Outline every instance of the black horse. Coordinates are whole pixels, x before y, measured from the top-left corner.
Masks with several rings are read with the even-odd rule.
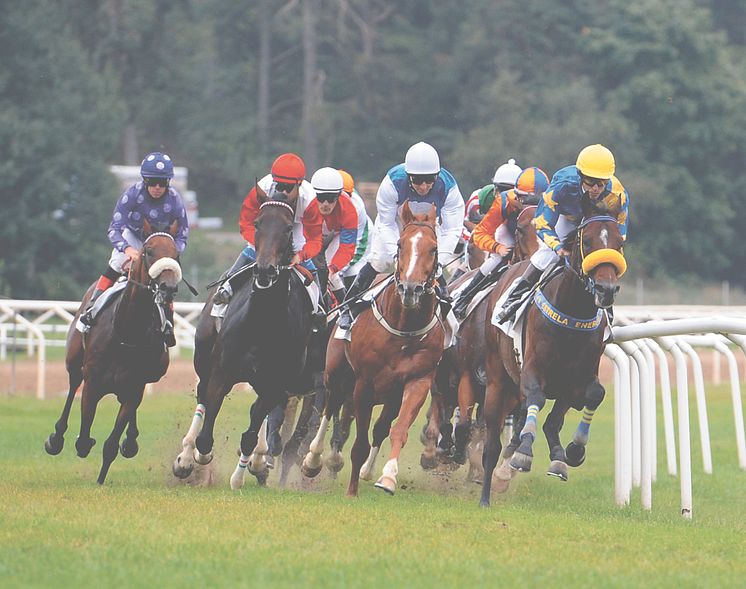
[[[211,317],[212,293],[201,314],[196,333],[194,364],[199,377],[197,409],[189,431],[182,443],[183,449],[174,462],[173,471],[178,478],[187,478],[194,468],[194,461],[205,466],[212,460],[213,432],[216,418],[224,398],[236,383],[249,382],[258,396],[250,411],[250,425],[240,438],[241,457],[230,484],[234,488],[241,488],[247,466],[261,481],[267,478],[266,455],[259,456],[255,462],[250,459],[257,445],[260,429],[270,411],[286,405],[288,396],[304,394],[312,389],[310,374],[306,368],[307,349],[311,333],[313,308],[303,282],[311,277],[302,278],[288,265],[293,255],[292,231],[298,195],[297,186],[287,195],[277,192],[270,197],[257,185],[260,211],[256,221],[256,262],[249,279],[237,289],[228,306],[219,332],[215,318]]]
[[[178,251],[173,237],[177,228],[175,222],[167,232],[154,232],[146,219],[144,223],[145,240],[137,260],[132,264],[127,285],[122,291],[115,293],[98,314],[89,332],[84,335],[75,328],[80,315],[87,307],[94,285],[89,288],[68,332],[67,341],[66,366],[69,374],[69,391],[62,414],[45,444],[46,452],[55,456],[63,449],[70,411],[77,390],[83,380],[80,433],[75,445],[78,456],[86,458],[96,441],[89,434],[98,402],[106,394],[115,393],[121,405],[115,425],[103,448],[103,463],[97,481],[103,485],[111,464],[117,456],[119,441],[126,427],[126,436],[121,445],[121,455],[128,459],[138,453],[136,412],[142,400],[146,383],[157,382],[165,373],[170,362],[162,331],[164,307],[171,304],[181,278]]]

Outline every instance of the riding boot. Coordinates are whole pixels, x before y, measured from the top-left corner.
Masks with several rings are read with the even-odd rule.
[[[515,286],[503,305],[503,309],[497,317],[498,322],[501,324],[505,322],[513,316],[520,306],[522,301],[522,297],[537,283],[543,271],[538,269],[531,263],[529,263],[523,275]]]
[[[452,308],[453,300],[449,293],[448,293],[446,280],[442,273],[437,277],[437,283],[435,287],[435,291],[440,303],[442,315],[446,317]]]
[[[248,269],[235,276],[236,272],[249,263],[254,261],[253,257],[247,254],[248,247],[241,252],[232,266],[227,273],[228,278],[220,285],[213,298],[213,304],[227,304],[231,299],[235,288],[240,287],[250,277],[251,273]]]
[[[121,275],[121,274],[109,266],[101,276],[98,281],[86,308],[81,314],[79,320],[86,330],[90,329],[93,319],[92,311],[95,303],[102,293],[109,289]]]
[[[463,321],[466,315],[466,311],[469,304],[473,298],[480,290],[487,277],[478,270],[465,288],[463,289],[454,302],[453,308],[455,316],[459,321]]]
[[[337,305],[341,304],[344,301],[345,297],[345,292],[344,288],[339,288],[341,289],[331,291]]]
[[[352,285],[348,291],[346,297],[345,302],[350,301],[342,311],[337,322],[338,327],[344,330],[350,330],[355,316],[360,312],[360,305],[357,300],[370,286],[378,273],[371,265],[370,263],[366,263],[361,269]]]
[[[314,281],[319,291],[319,295],[320,299],[319,304],[312,314],[312,331],[317,332],[321,331],[327,326],[327,314],[325,310],[324,298],[322,292],[319,278],[318,271],[313,271],[312,273]]]

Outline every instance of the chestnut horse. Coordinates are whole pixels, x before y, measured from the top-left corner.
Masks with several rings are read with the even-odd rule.
[[[445,331],[441,320],[439,302],[435,293],[438,265],[437,257],[436,210],[434,204],[426,215],[414,215],[406,201],[400,212],[402,227],[398,247],[394,277],[376,298],[372,307],[359,315],[351,330],[351,342],[331,338],[328,349],[325,376],[330,399],[317,434],[303,463],[304,474],[313,475],[320,471],[324,436],[330,420],[349,394],[344,385],[353,382],[352,402],[356,425],[356,439],[351,452],[352,471],[347,496],[357,496],[359,478],[371,479],[381,442],[390,435],[391,452],[382,475],[374,485],[392,495],[396,491],[399,455],[408,438],[408,431],[424,402],[434,379],[436,366],[443,352]],[[373,448],[368,441],[368,433],[373,407],[382,404],[383,409],[373,429]]]
[[[532,446],[536,436],[537,418],[547,399],[555,399],[554,405],[543,426],[550,450],[551,463],[548,474],[567,480],[567,465],[578,466],[584,461],[592,416],[604,397],[604,390],[598,379],[599,362],[604,350],[604,332],[607,322],[605,310],[612,306],[620,286],[619,279],[627,268],[622,252],[623,241],[616,219],[609,216],[593,216],[582,221],[573,235],[570,258],[532,293],[532,302],[524,316],[523,335],[523,363],[519,366],[511,339],[488,319],[486,325],[488,383],[485,394],[484,413],[487,431],[483,455],[484,479],[480,506],[489,507],[492,475],[501,452],[500,433],[506,416],[516,410],[524,398],[528,415],[519,434],[520,444],[511,456],[505,456],[505,469],[528,472],[532,463]],[[566,412],[571,407],[583,411],[583,418],[567,448],[562,447],[559,434]],[[490,304],[493,309],[501,295],[525,269],[526,261],[509,269],[490,296]],[[509,480],[511,475],[498,473],[498,477]]]
[[[131,264],[128,283],[124,290],[113,294],[98,314],[88,333],[84,335],[75,328],[78,318],[86,308],[95,284],[89,288],[68,331],[66,365],[69,376],[69,391],[61,416],[55,425],[55,432],[45,441],[45,450],[52,455],[58,455],[63,448],[71,407],[77,390],[83,381],[80,432],[75,444],[78,457],[87,457],[95,442],[90,433],[98,402],[108,393],[116,394],[120,407],[113,430],[103,445],[103,462],[97,481],[102,485],[119,450],[124,458],[132,458],[138,453],[136,415],[147,383],[156,382],[167,372],[169,357],[162,333],[164,306],[171,304],[182,276],[175,239],[177,224],[173,223],[168,232],[154,232],[146,219],[144,225],[145,239],[137,260]],[[126,427],[126,437],[118,449],[119,441]]]
[[[432,402],[428,424],[423,434],[425,445],[421,458],[422,468],[431,469],[437,465],[436,448],[438,436],[442,435],[440,449],[446,451],[441,457],[449,456],[452,449],[452,459],[457,464],[465,464],[467,457],[467,449],[472,433],[472,415],[475,404],[483,402],[485,385],[485,325],[492,308],[485,296],[460,324],[456,345],[446,350],[439,364],[432,393]],[[529,258],[539,247],[538,237],[532,223],[537,206],[531,205],[523,208],[516,218],[515,244],[510,261],[511,265]],[[448,286],[451,291],[470,280],[475,270],[461,277]],[[459,419],[454,431],[449,420],[456,404],[459,408]],[[481,481],[482,472],[470,472],[470,476]],[[487,289],[494,287],[490,284]]]
[[[215,422],[225,397],[235,384],[247,381],[258,395],[250,410],[250,426],[241,436],[239,461],[231,479],[231,488],[242,488],[247,467],[262,483],[266,478],[266,444],[262,444],[262,453],[253,460],[249,460],[256,448],[262,426],[269,412],[278,406],[285,407],[288,396],[308,393],[312,388],[306,360],[311,328],[312,306],[302,281],[289,265],[293,252],[292,230],[298,194],[297,186],[288,196],[275,191],[270,198],[257,184],[256,189],[261,208],[256,223],[256,263],[250,279],[240,286],[229,303],[219,333],[211,311],[213,294],[209,297],[200,317],[195,338],[194,366],[199,377],[197,392],[198,403],[190,428],[182,442],[182,450],[173,464],[174,475],[184,479],[192,473],[195,461],[203,466],[212,460]]]

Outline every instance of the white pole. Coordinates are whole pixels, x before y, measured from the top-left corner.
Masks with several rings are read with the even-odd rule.
[[[664,426],[664,433],[666,446],[667,464],[668,473],[672,476],[676,476],[677,472],[675,442],[675,437],[670,380],[668,361],[664,351],[653,338],[646,341],[653,351],[658,356],[659,376],[661,384],[661,397]]]
[[[631,424],[632,438],[631,440],[632,460],[632,486],[639,488],[641,483],[641,428],[640,405],[640,380],[639,367],[636,361],[631,357],[630,369]],[[632,354],[623,348],[630,358]]]
[[[631,417],[630,408],[630,362],[626,354],[616,344],[608,344],[605,349],[605,355],[610,358],[614,363],[618,386],[615,390],[614,401],[615,423],[615,496],[616,504],[621,507],[629,504],[632,481]]]
[[[639,340],[638,345],[646,360],[648,375],[648,422],[647,426],[650,437],[649,449],[650,453],[651,479],[654,483],[657,479],[657,436],[656,427],[657,419],[656,396],[655,357],[647,344],[647,340]]]
[[[744,434],[744,420],[741,399],[740,383],[736,357],[727,346],[720,342],[716,342],[715,346],[726,358],[728,362],[730,376],[732,403],[733,407],[736,437],[738,459],[740,468],[746,471],[746,438]]]
[[[691,345],[679,338],[676,343],[682,351],[688,354],[691,359],[694,377],[700,435],[700,439],[702,451],[703,469],[706,474],[712,474],[712,460],[707,412],[703,373],[700,359],[698,355]]]

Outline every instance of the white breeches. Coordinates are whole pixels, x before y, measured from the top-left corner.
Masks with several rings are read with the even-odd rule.
[[[511,248],[513,248],[515,244],[514,236],[507,227],[507,223],[502,223],[497,229],[494,236],[497,242]],[[480,273],[486,276],[496,268],[503,259],[503,257],[493,252],[494,253],[488,253],[483,263],[480,267]]]
[[[125,262],[130,258],[123,252],[113,249],[109,262],[109,266],[118,273],[124,274],[125,272],[122,267]],[[128,244],[139,251],[142,247],[142,243],[139,237],[129,229],[125,228],[122,233],[124,238]]]
[[[536,268],[543,271],[552,265],[556,264],[560,257],[548,246],[541,240],[539,248],[531,257],[530,261]],[[563,242],[569,234],[577,228],[577,225],[561,214],[555,227],[555,231],[560,241]]]

